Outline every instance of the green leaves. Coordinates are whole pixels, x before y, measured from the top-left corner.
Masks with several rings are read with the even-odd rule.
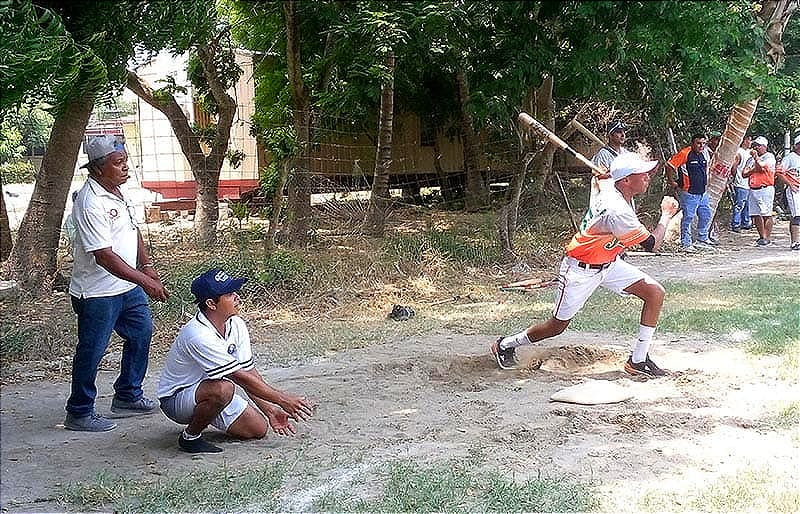
[[[0,99],[0,113],[27,100],[50,100],[58,109],[73,93],[89,87],[96,89],[108,79],[105,65],[89,46],[77,42],[63,24],[61,17],[50,10],[35,7],[29,0],[0,0],[0,32],[3,36],[0,40],[0,90],[4,91]]]

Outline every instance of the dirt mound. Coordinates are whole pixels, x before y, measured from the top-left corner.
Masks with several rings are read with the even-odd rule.
[[[559,373],[592,373],[603,372],[620,369],[628,355],[624,351],[593,346],[580,346],[542,347],[534,347],[521,359],[523,363],[522,372],[530,373],[538,370]]]

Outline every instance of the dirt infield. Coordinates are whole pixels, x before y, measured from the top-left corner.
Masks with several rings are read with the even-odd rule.
[[[677,372],[667,379],[637,381],[621,372],[630,342],[605,333],[568,331],[542,346],[524,348],[520,355],[525,364],[519,371],[499,371],[487,347],[494,334],[463,335],[444,330],[299,361],[294,366],[262,369],[265,378],[278,387],[307,395],[317,407],[313,421],[300,424],[297,438],[269,437],[263,441],[237,442],[213,432],[208,438],[225,448],[222,454],[193,456],[179,452],[175,443],[180,428],[160,414],[120,420],[117,430],[101,434],[70,433],[61,426],[69,384],[63,380],[13,383],[2,388],[2,510],[15,512],[64,510],[56,499],[65,483],[92,480],[102,469],[146,481],[190,470],[220,465],[249,465],[270,459],[293,460],[293,494],[284,501],[283,510],[308,510],[316,497],[331,489],[346,488],[354,480],[390,459],[412,459],[428,462],[480,454],[485,467],[522,479],[540,474],[567,475],[596,484],[611,510],[638,510],[636,502],[647,490],[680,493],[742,470],[767,470],[797,483],[800,479],[800,441],[788,432],[771,430],[768,421],[779,401],[798,401],[798,380],[784,377],[779,357],[749,355],[733,341],[658,332],[654,360]],[[731,244],[743,235],[727,234],[729,248],[696,256],[636,256],[630,257],[658,278],[675,277],[714,281],[750,262],[758,271],[796,277],[800,268],[799,252],[788,252],[781,237],[776,248],[763,249]],[[635,398],[624,403],[590,406],[549,402],[550,394],[588,378],[608,380],[630,389]],[[98,410],[109,412],[114,372],[100,372]],[[153,396],[161,364],[153,361],[145,382],[147,394]],[[694,265],[672,266],[676,258],[689,260]],[[786,229],[778,224],[776,234]]]

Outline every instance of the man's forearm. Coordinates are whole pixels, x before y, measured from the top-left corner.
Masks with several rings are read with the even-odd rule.
[[[147,281],[152,279],[140,271],[132,267],[126,262],[110,248],[106,248],[100,250],[94,251],[95,260],[97,264],[113,275],[119,278],[138,285],[144,287]]]

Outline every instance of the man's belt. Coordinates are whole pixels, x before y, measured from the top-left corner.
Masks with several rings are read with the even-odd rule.
[[[589,270],[589,269],[596,270],[600,270],[605,269],[609,267],[611,263],[595,264],[586,263],[581,261],[577,261],[578,266],[584,269]]]

